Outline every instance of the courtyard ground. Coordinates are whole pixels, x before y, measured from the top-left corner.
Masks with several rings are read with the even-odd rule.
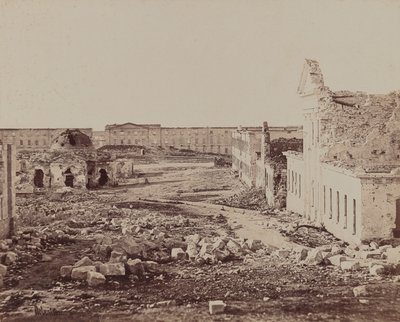
[[[359,249],[345,245],[319,227],[306,227],[299,216],[267,207],[256,190],[249,190],[238,181],[228,168],[215,168],[210,161],[197,162],[164,162],[138,165],[135,170],[140,176],[130,179],[116,187],[87,192],[78,192],[68,189],[50,194],[18,196],[20,234],[1,245],[4,257],[11,251],[17,255],[14,260],[10,259],[0,295],[0,317],[5,321],[271,321],[398,321],[400,314],[400,286],[397,268],[378,274],[371,274],[371,259],[360,260],[357,267],[346,269],[327,260],[329,254],[351,256],[362,251],[372,253],[378,249],[386,249],[385,243]],[[60,276],[60,267],[73,265],[86,256],[93,265],[119,261],[110,259],[110,249],[116,250],[113,256],[122,248],[128,253],[128,257],[141,259],[146,269],[140,274],[122,274],[118,276],[107,276],[106,283],[90,287],[85,279],[75,279]],[[196,258],[171,256],[171,250],[180,248],[187,252],[192,238],[197,238],[198,253],[205,249],[202,257],[196,253]],[[208,304],[212,300],[223,300],[226,304],[225,313],[210,316]],[[136,246],[141,250],[135,256]]]

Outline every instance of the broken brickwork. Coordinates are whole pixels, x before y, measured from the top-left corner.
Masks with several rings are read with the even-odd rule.
[[[332,91],[325,85],[322,73],[318,63],[312,60],[306,60],[298,90],[304,110],[304,156],[286,153],[289,162],[288,177],[288,209],[302,213],[310,220],[322,224],[338,237],[351,242],[358,242],[374,238],[387,238],[400,236],[400,91],[381,95],[346,91]]]
[[[109,153],[96,151],[92,143],[90,138],[79,130],[66,130],[55,138],[49,150],[45,152],[34,151],[20,151],[18,155],[19,167],[17,170],[17,191],[21,193],[29,193],[67,187],[81,189],[117,185],[119,179],[126,178],[133,175],[133,163],[131,160],[119,159]]]

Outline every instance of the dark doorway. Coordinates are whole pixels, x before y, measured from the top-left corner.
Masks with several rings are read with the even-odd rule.
[[[98,181],[98,182],[100,186],[104,186],[109,180],[109,178],[106,170],[104,169],[100,169],[99,174],[100,172],[100,177]]]
[[[44,187],[44,174],[42,170],[41,169],[37,169],[35,170],[34,179],[34,183],[35,187],[42,188]]]
[[[393,237],[396,238],[400,238],[400,199],[397,199],[396,202],[396,211],[395,226],[396,226],[394,230],[393,228]]]
[[[64,173],[65,177],[65,181],[64,181],[66,186],[69,187],[73,188],[74,177],[69,167]]]

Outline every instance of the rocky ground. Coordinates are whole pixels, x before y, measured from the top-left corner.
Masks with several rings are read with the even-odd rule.
[[[378,241],[358,247],[344,244],[319,227],[308,227],[299,216],[267,207],[257,191],[249,191],[225,168],[214,168],[212,163],[162,163],[144,164],[135,170],[143,174],[126,182],[122,186],[90,192],[78,192],[68,189],[45,195],[18,196],[19,216],[18,234],[14,238],[0,243],[2,287],[0,295],[0,315],[2,320],[17,321],[309,321],[397,321],[400,313],[399,279],[400,271],[400,249],[395,241]],[[210,314],[210,301],[219,301],[212,308],[214,314]]]

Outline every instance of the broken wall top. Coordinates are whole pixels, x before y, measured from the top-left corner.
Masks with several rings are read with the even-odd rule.
[[[94,149],[93,144],[89,136],[77,129],[72,130],[68,129],[58,135],[54,140],[50,148],[52,150],[60,150],[81,149]]]
[[[315,110],[319,124],[319,143],[321,160],[330,163],[347,168],[358,168],[367,171],[387,171],[400,166],[400,91],[383,94],[369,94],[361,91],[353,92],[345,90],[337,91],[332,91],[324,85],[322,73],[316,61],[307,60],[304,71],[309,72],[308,76],[302,75],[302,80],[307,79],[316,87],[314,92],[319,107]]]

